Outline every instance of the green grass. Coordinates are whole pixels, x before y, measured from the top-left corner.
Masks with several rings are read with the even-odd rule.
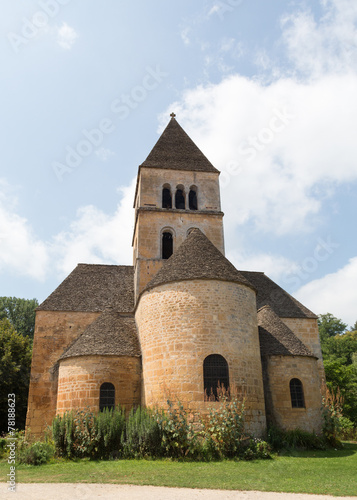
[[[74,462],[58,460],[46,465],[36,466],[17,465],[17,482],[73,482],[114,483],[179,487],[250,490],[339,495],[357,495],[357,444],[348,443],[340,450],[294,452],[268,460],[259,460],[251,462],[241,462],[228,461],[204,463],[200,462],[177,462],[166,460],[138,460],[94,461],[82,460]],[[3,459],[0,463],[0,481],[5,481],[9,466]]]

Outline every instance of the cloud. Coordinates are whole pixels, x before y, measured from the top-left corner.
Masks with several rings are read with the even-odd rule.
[[[116,154],[111,150],[107,148],[101,147],[95,151],[95,153],[99,159],[103,162],[107,161],[110,158]]]
[[[63,275],[71,271],[79,262],[92,263],[119,264],[131,263],[132,255],[131,242],[133,230],[134,216],[132,207],[134,196],[136,178],[130,185],[119,189],[122,197],[114,214],[110,216],[92,205],[79,208],[75,220],[71,223],[69,229],[58,234],[54,237],[51,249],[52,258],[56,263],[58,274]]]
[[[350,259],[348,263],[341,269],[335,272],[313,281],[301,287],[294,295],[299,300],[317,314],[323,314],[329,312],[335,316],[342,319],[350,325],[354,324],[357,318],[357,256]]]
[[[0,180],[0,271],[9,270],[18,274],[26,276],[42,281],[45,279],[49,264],[49,259],[48,250],[45,243],[36,238],[27,220],[15,213],[16,204],[16,200],[10,188],[5,182]]]
[[[66,23],[64,22],[61,27],[58,28],[57,33],[57,42],[63,49],[70,50],[78,37],[79,36],[75,30]]]

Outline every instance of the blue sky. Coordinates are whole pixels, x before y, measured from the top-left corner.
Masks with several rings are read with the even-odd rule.
[[[318,314],[330,312],[350,325],[357,320],[357,245],[356,224],[357,152],[356,129],[357,107],[357,4],[352,0],[295,1],[219,0],[129,2],[84,0],[21,0],[2,4],[0,47],[2,65],[0,103],[2,114],[0,141],[2,157],[0,173],[0,295],[45,299],[78,262],[130,264],[133,220],[133,188],[138,165],[144,161],[174,110],[181,125],[221,173],[221,192],[225,221],[226,256],[240,269],[263,271]]]

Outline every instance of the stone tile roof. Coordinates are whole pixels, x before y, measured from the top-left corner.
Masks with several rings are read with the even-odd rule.
[[[317,318],[317,316],[264,274],[263,272],[239,271],[257,290],[257,310],[265,305],[270,305],[274,311],[279,317],[294,318]]]
[[[133,310],[134,304],[134,273],[133,266],[102,265],[84,264],[78,264],[76,268],[70,274],[45,301],[40,304],[37,310],[65,311],[101,312],[111,306],[117,311],[122,312],[129,312]]]
[[[146,286],[144,291],[160,285],[171,282],[199,279],[209,279],[234,282],[242,284],[255,290],[254,286],[236,269],[199,229],[193,229],[185,240],[169,259],[165,261],[162,267],[158,272]]]
[[[105,311],[91,324],[84,331],[65,351],[60,358],[61,359],[78,356],[91,355],[106,355],[129,356],[140,356],[141,353],[134,316],[132,315],[122,315],[114,311]]]
[[[311,352],[291,330],[286,326],[269,305],[266,305],[258,310],[258,320],[260,347],[262,356],[276,355],[293,356],[314,356]]]
[[[162,134],[146,159],[141,166],[144,167],[152,167],[165,169],[182,170],[188,171],[219,172],[210,162],[173,117],[170,121]]]

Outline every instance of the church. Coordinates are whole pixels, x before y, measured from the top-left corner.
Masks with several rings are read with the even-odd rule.
[[[298,428],[319,433],[322,427],[321,388],[325,380],[316,315],[261,272],[238,270],[224,255],[223,214],[221,210],[219,179],[220,174],[185,132],[172,114],[169,123],[144,162],[139,166],[134,202],[133,265],[113,265],[79,264],[45,301],[37,308],[26,427],[36,436],[41,436],[55,415],[74,409],[97,411],[120,404],[128,410],[139,405],[164,407],[168,398],[187,404],[193,413],[207,412],[210,406],[217,404],[217,385],[233,389],[245,403],[245,430],[255,436],[263,436],[267,426],[273,424],[285,429]]]

